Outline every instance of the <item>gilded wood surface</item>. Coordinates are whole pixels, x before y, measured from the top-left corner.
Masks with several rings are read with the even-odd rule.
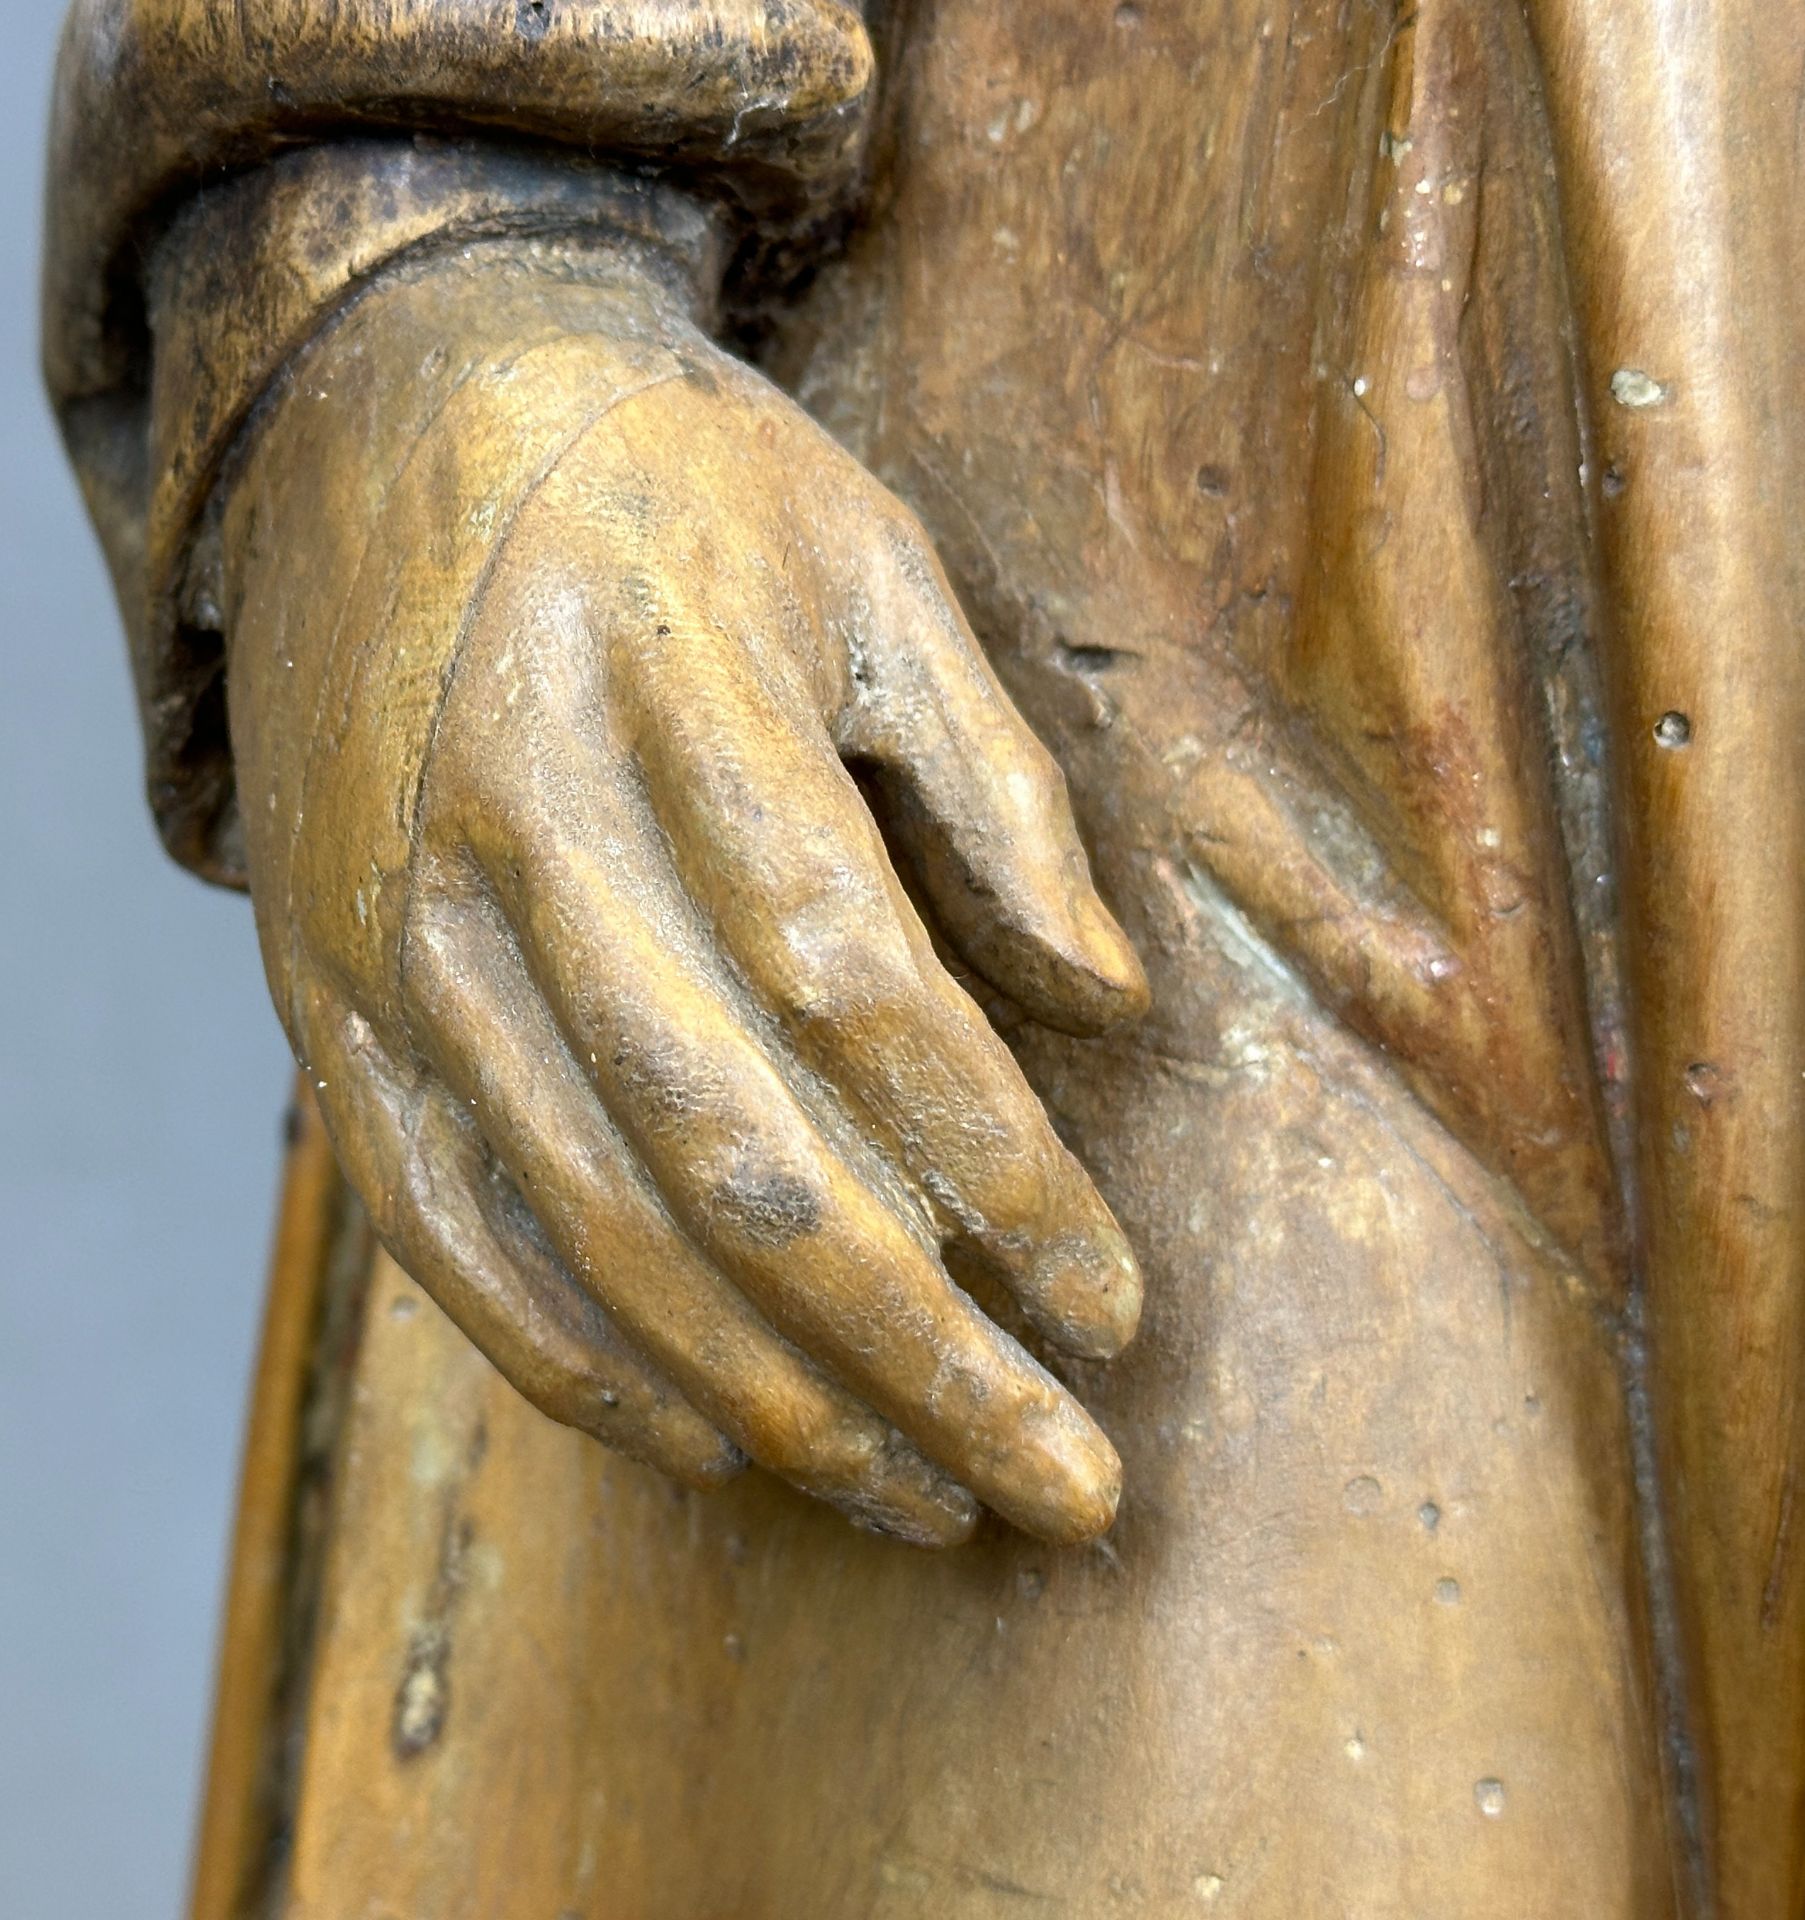
[[[292,1823],[254,1898],[295,1917],[1111,1911],[1797,1920],[1805,1910],[1805,1551],[1795,1516],[1805,1284],[1805,664],[1797,525],[1798,8],[1753,3],[920,0],[873,10],[877,60],[842,7],[95,3],[76,9],[53,202],[50,367],[137,642],[160,816],[184,858],[252,885],[273,986],[354,1185],[449,1322],[383,1262],[362,1305],[316,1571],[283,1800]],[[267,1556],[296,1356],[277,1336],[247,1501],[228,1702],[268,1667]],[[893,1533],[971,1544],[935,1557],[856,1534],[763,1477],[679,1493],[569,1427],[706,1485],[750,1457]],[[203,1887],[240,1843],[251,1729],[227,1708]],[[860,215],[837,251],[818,223],[867,153]],[[222,158],[259,163],[175,208],[164,193]]]

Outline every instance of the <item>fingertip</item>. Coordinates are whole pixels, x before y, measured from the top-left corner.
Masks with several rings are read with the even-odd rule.
[[[1106,1435],[1076,1403],[1063,1396],[1051,1419],[1028,1437],[1023,1485],[991,1499],[1003,1517],[1054,1546],[1082,1545],[1112,1527],[1122,1493],[1123,1477],[1120,1459]]]
[[[1132,1341],[1138,1329],[1143,1305],[1143,1287],[1139,1265],[1125,1237],[1112,1222],[1098,1230],[1056,1236],[1034,1252],[1023,1300],[1040,1332],[1062,1351],[1081,1358],[1103,1361],[1115,1359]]]
[[[988,954],[973,954],[981,969],[1043,1024],[1080,1037],[1096,1037],[1143,1018],[1151,1004],[1151,988],[1137,953],[1116,921],[1087,888],[1052,924],[1022,929],[1012,938],[998,930]]]
[[[1079,915],[1083,949],[1091,964],[1094,1002],[1100,1026],[1109,1028],[1144,1018],[1151,1006],[1151,987],[1139,957],[1121,926],[1093,894],[1083,902]]]
[[[666,1419],[638,1432],[624,1432],[618,1423],[611,1424],[605,1409],[583,1422],[584,1431],[606,1448],[630,1458],[695,1492],[714,1492],[740,1476],[748,1464],[746,1454],[696,1415]]]
[[[913,872],[952,945],[972,968],[1045,1025],[1081,1036],[1100,1034],[1143,1017],[1152,1003],[1149,981],[1131,942],[1095,890],[1086,859],[1072,823],[1012,820],[1007,830],[983,831],[969,819],[949,827],[902,784],[891,823],[913,856]]]
[[[1072,910],[1073,938],[1069,951],[1059,956],[1060,996],[1071,1027],[1082,1034],[1103,1034],[1144,1017],[1151,1004],[1151,988],[1138,955],[1117,921],[1087,887]]]
[[[1079,1472],[1074,1473],[1066,1498],[1050,1509],[1045,1523],[1037,1532],[1052,1545],[1080,1546],[1108,1532],[1115,1522],[1123,1487],[1122,1467],[1116,1451],[1099,1430],[1096,1435],[1097,1443]]]

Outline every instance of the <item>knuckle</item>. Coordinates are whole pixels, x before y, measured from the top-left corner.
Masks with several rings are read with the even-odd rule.
[[[935,551],[931,535],[917,513],[894,495],[887,495],[886,500],[886,529],[893,554],[906,571],[918,570],[925,565],[932,565]]]
[[[497,807],[507,801],[512,786],[508,776],[514,765],[511,756],[478,750],[454,723],[449,729],[442,718],[422,796],[429,803],[427,817],[434,822],[463,823],[493,818]]]
[[[742,1246],[780,1252],[820,1232],[824,1216],[824,1199],[818,1183],[806,1171],[796,1172],[777,1165],[747,1164],[737,1157],[734,1163],[706,1181],[707,1211],[715,1229],[732,1235]]]
[[[752,1423],[751,1439],[755,1456],[766,1469],[791,1480],[815,1479],[838,1462],[846,1449],[845,1423],[839,1412],[816,1397],[793,1395],[762,1411]]]
[[[433,795],[441,817],[433,823],[440,839],[451,847],[468,847],[480,865],[512,867],[570,844],[577,820],[593,818],[602,801],[596,782],[585,774],[580,741],[562,725],[537,724],[529,730],[525,724],[509,741],[480,752],[459,753],[434,768]]]
[[[398,976],[401,993],[409,1008],[421,1017],[430,1018],[444,1006],[456,976],[455,932],[452,912],[423,884],[410,904],[399,949]]]
[[[1042,818],[1063,816],[1068,804],[1068,787],[1063,769],[1048,749],[1025,725],[1018,723],[1019,732],[1015,750],[1018,763],[1017,777],[1032,812]]]
[[[773,945],[771,987],[781,1019],[800,1032],[834,1031],[850,1025],[887,1024],[906,1016],[920,1004],[920,976],[899,928],[864,925],[840,916],[826,924],[812,913],[780,922]]]

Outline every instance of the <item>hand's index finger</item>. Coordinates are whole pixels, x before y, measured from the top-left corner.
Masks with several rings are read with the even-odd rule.
[[[1060,768],[1019,715],[982,653],[924,536],[899,520],[881,522],[867,544],[865,671],[860,697],[841,719],[844,749],[875,764],[932,902],[961,953],[985,977],[1047,1025],[1081,1034],[1101,1032],[1146,1012],[1148,983],[1132,946],[1096,892]]]

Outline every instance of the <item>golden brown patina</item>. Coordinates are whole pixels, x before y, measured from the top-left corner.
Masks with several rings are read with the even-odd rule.
[[[77,0],[66,45],[46,278],[49,373],[122,593],[145,699],[154,802],[172,851],[249,885],[279,1006],[340,1161],[393,1255],[365,1241],[309,1130],[258,1397],[197,1914],[694,1920],[698,1914],[1805,1915],[1805,616],[1796,6],[1729,0]]]

